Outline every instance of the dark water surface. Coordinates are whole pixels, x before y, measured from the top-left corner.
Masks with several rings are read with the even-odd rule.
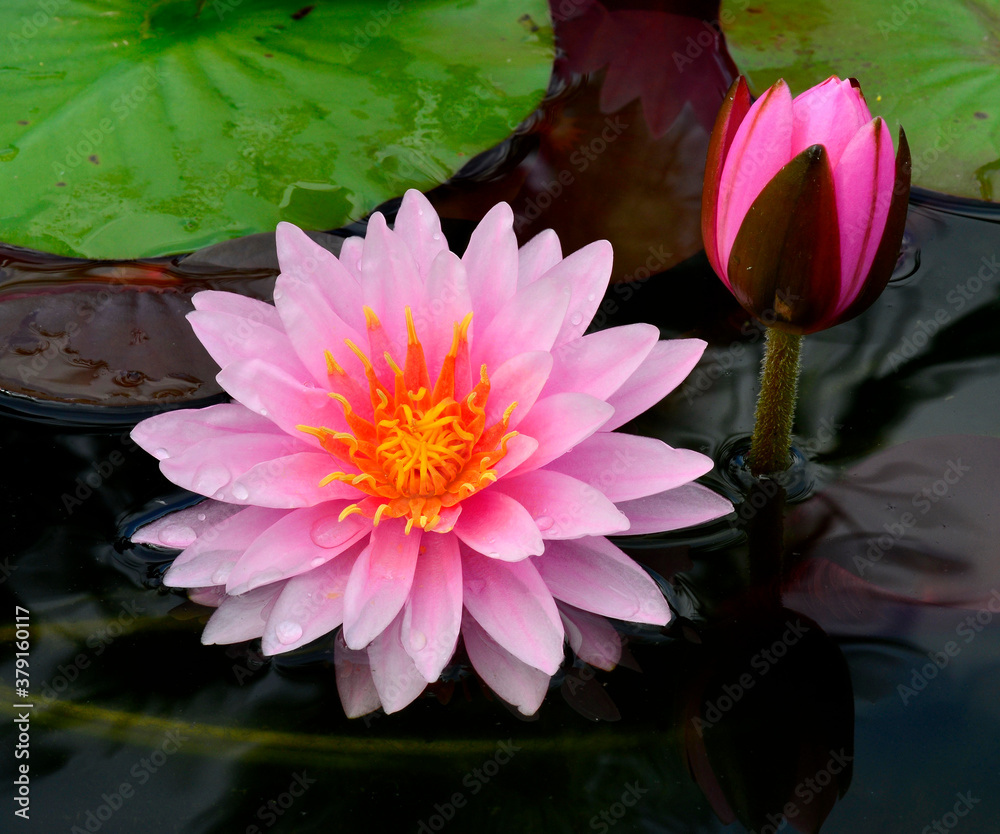
[[[276,659],[262,659],[258,644],[207,647],[199,643],[208,611],[158,587],[169,558],[125,538],[140,520],[193,499],[160,476],[155,460],[132,445],[126,434],[136,419],[176,400],[201,403],[218,393],[181,317],[187,303],[180,285],[209,281],[237,283],[247,293],[268,297],[270,276],[264,255],[226,262],[244,268],[223,273],[190,263],[114,267],[133,270],[124,282],[110,265],[0,263],[1,374],[25,382],[21,373],[47,338],[58,347],[56,386],[32,400],[4,397],[0,414],[1,519],[7,540],[0,557],[5,728],[1,771],[8,786],[19,763],[30,762],[30,821],[5,800],[0,830],[37,832],[995,832],[1000,830],[1000,210],[917,191],[911,201],[904,251],[894,281],[863,316],[804,341],[795,474],[782,486],[753,485],[737,462],[751,430],[762,337],[697,253],[697,196],[707,139],[704,111],[674,103],[588,169],[571,160],[583,137],[603,130],[602,73],[583,81],[572,72],[594,72],[582,57],[533,129],[501,153],[503,176],[481,173],[435,193],[443,214],[461,220],[503,196],[527,219],[558,171],[569,171],[573,193],[521,231],[526,236],[549,221],[568,239],[609,236],[623,255],[595,326],[651,320],[666,336],[701,336],[710,348],[687,382],[630,429],[706,453],[718,462],[705,480],[738,506],[729,518],[689,531],[622,541],[660,580],[677,616],[666,630],[623,628],[631,636],[623,664],[611,674],[572,664],[555,681],[537,717],[526,721],[494,698],[460,662],[426,696],[396,715],[348,721],[336,694],[332,639]],[[84,344],[105,367],[101,391],[135,391],[111,408],[94,405],[73,392],[101,393],[67,374],[76,365],[60,334],[79,317],[79,299],[24,300],[47,282],[91,294],[91,309],[110,313]],[[135,345],[153,340],[144,377],[118,377],[121,310],[146,325]],[[30,709],[13,691],[16,613],[30,612]],[[17,759],[18,728],[13,719],[28,709],[30,759]],[[708,54],[712,90],[726,83],[728,56]],[[624,202],[603,199],[616,179],[630,195]],[[88,281],[115,283],[115,305]],[[639,99],[623,106],[627,121],[642,118]],[[149,291],[135,292],[135,269]]]

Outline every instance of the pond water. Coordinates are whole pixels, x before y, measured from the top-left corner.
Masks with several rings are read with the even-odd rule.
[[[620,626],[630,636],[623,664],[610,674],[576,663],[557,676],[539,713],[529,721],[494,698],[461,661],[402,713],[347,720],[334,682],[332,637],[288,655],[265,660],[257,643],[203,647],[198,638],[209,611],[159,587],[169,556],[126,541],[140,520],[192,502],[192,495],[172,487],[126,434],[157,396],[103,407],[52,403],[71,399],[72,379],[45,401],[5,395],[0,437],[7,473],[0,486],[7,543],[0,558],[4,646],[13,647],[19,612],[30,626],[30,823],[15,820],[3,830],[132,832],[397,831],[557,832],[899,832],[1000,830],[1000,520],[997,510],[1000,394],[1000,209],[915,190],[903,250],[894,279],[875,306],[854,321],[805,338],[795,437],[800,462],[785,485],[753,485],[737,465],[751,427],[763,333],[732,300],[695,246],[668,237],[672,264],[648,278],[636,270],[655,238],[643,230],[656,206],[645,206],[624,267],[598,313],[598,326],[650,320],[668,336],[701,336],[710,346],[688,381],[630,428],[713,456],[717,468],[702,480],[735,501],[737,512],[703,528],[621,541],[658,578],[677,616],[665,630]],[[218,282],[266,298],[271,273],[260,258],[255,272],[172,266],[182,277],[147,276],[147,290],[161,299],[153,313],[130,310],[184,359],[191,347],[162,282]],[[456,219],[476,215],[474,195],[505,191],[516,204],[543,163],[548,132],[525,154],[502,157],[507,184],[493,176],[478,192],[467,179],[436,195]],[[6,311],[21,298],[11,287],[80,286],[86,265],[48,261],[34,268],[11,251],[2,263]],[[622,205],[600,206],[604,179],[576,171],[572,186],[589,190],[590,224],[616,230],[624,225]],[[169,393],[200,404],[215,396],[209,370],[179,361],[186,374]],[[2,676],[6,716],[23,714],[13,688],[13,651],[5,651]],[[649,155],[685,145],[677,135],[646,136]],[[639,156],[621,178],[638,180],[648,158]],[[698,133],[698,120],[686,110],[676,130]],[[18,761],[5,753],[2,769],[9,785]],[[3,732],[13,750],[20,728],[11,721]],[[584,84],[570,101],[579,109],[592,91]],[[659,198],[679,215],[676,193]],[[466,227],[450,223],[458,249]]]

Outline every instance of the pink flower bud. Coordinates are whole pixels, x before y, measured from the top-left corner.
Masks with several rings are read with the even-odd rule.
[[[714,269],[747,311],[775,327],[794,333],[814,333],[854,317],[868,308],[883,290],[895,265],[904,228],[910,184],[910,155],[904,132],[899,130],[899,150],[894,159],[891,133],[881,118],[872,118],[856,80],[832,77],[793,99],[785,82],[780,80],[752,104],[745,79],[741,76],[731,87],[718,116],[709,146],[702,210],[702,231],[707,255]]]

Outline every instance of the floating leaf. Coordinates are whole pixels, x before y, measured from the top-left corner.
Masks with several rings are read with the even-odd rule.
[[[989,0],[952,0],[888,5],[857,0],[821,0],[805,4],[796,0],[777,0],[748,8],[747,0],[726,0],[720,17],[736,64],[751,78],[758,92],[783,77],[796,94],[834,74],[858,77],[873,112],[884,117],[890,125],[903,124],[913,152],[913,184],[927,188],[984,200],[1000,200],[1000,59],[1000,6]]]
[[[9,0],[0,7],[0,79],[4,117],[0,122],[0,240],[52,252],[96,258],[145,257],[185,251],[254,232],[269,231],[282,219],[310,228],[333,228],[412,186],[424,189],[447,178],[473,154],[502,140],[543,97],[551,68],[552,44],[545,0],[471,0],[459,4],[446,0],[336,0],[305,5],[301,0],[111,0],[99,4],[78,0]]]

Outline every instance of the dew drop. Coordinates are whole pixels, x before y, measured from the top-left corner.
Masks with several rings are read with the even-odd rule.
[[[554,519],[552,517],[543,515],[535,519],[535,522],[540,531],[545,531],[551,529],[554,523]]]
[[[275,287],[273,294],[273,299],[276,301],[282,298],[283,294],[282,290],[278,287]]]
[[[441,240],[441,234],[436,232],[432,234],[432,239],[436,241],[437,241]]]
[[[219,491],[214,494],[213,498],[216,500],[220,501],[224,500],[224,493],[223,491]]]
[[[249,492],[247,488],[241,484],[233,484],[232,491],[233,496],[238,500],[246,500],[249,496]]]
[[[588,294],[587,298],[589,302],[592,302],[596,299],[596,295],[593,293],[589,293],[591,294]]]
[[[570,321],[572,325],[577,326],[582,322],[582,315],[579,313],[575,313],[571,316]]]
[[[418,630],[412,630],[410,637],[410,643],[412,648],[417,651],[422,650],[427,644],[427,638],[425,634]]]
[[[315,521],[310,530],[310,538],[318,547],[331,548],[343,542],[348,530],[356,529],[348,525],[341,525],[336,515]]]
[[[198,521],[202,521],[203,522],[205,521],[207,517],[205,513],[198,513],[197,516]]]
[[[278,641],[286,645],[293,643],[301,638],[303,631],[302,627],[297,623],[290,621],[284,621],[276,625],[275,631]]]
[[[317,557],[312,559],[310,563],[311,567],[316,568],[321,566],[326,563],[327,559],[323,557]]]
[[[493,559],[499,559],[500,553],[494,550],[490,550],[485,553],[486,556]]]
[[[169,453],[167,449],[161,447],[154,450],[154,455],[157,459],[162,460],[169,458]]]
[[[212,583],[216,585],[224,585],[227,581],[232,569],[236,564],[233,562],[227,562],[216,569],[211,578]]]
[[[192,485],[195,491],[205,495],[209,495],[217,492],[230,481],[230,472],[220,464],[208,464],[201,467],[195,474]]]
[[[259,414],[264,417],[268,417],[268,413],[266,409],[262,408],[260,409],[259,410]]]
[[[195,531],[189,526],[178,524],[171,524],[164,528],[160,533],[159,537],[161,542],[168,547],[186,547],[192,543],[196,537]]]

